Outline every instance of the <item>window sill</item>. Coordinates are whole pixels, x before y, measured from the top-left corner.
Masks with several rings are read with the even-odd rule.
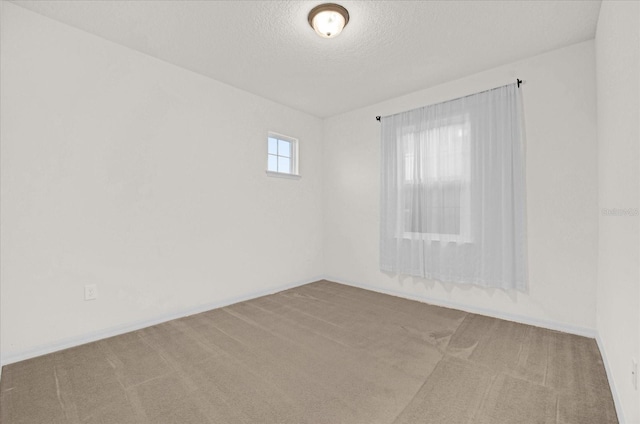
[[[408,240],[419,240],[431,242],[445,243],[468,244],[473,244],[471,238],[464,236],[453,236],[441,237],[441,235],[436,233],[423,233],[405,232],[397,238]]]
[[[293,174],[285,173],[270,171],[265,171],[267,175],[267,176],[281,178],[297,180],[301,179],[301,175],[297,174]]]

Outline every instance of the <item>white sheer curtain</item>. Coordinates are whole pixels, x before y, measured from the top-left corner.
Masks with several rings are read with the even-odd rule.
[[[412,275],[447,282],[465,283],[525,291],[527,286],[526,250],[524,142],[523,137],[520,89],[513,84],[458,99],[382,118],[381,209],[381,269],[389,272]]]

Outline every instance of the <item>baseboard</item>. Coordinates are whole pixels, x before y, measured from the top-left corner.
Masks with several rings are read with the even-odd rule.
[[[272,294],[303,285],[323,279],[322,275],[317,277],[270,288],[265,290],[254,292],[248,294],[198,306],[194,308],[174,312],[151,319],[109,328],[101,330],[80,336],[57,341],[52,343],[43,345],[23,351],[4,354],[2,355],[0,365],[0,379],[2,366],[62,350],[141,329],[168,321],[200,313],[263,296]]]
[[[357,282],[343,280],[326,275],[323,279],[341,284],[360,288],[385,294],[417,301],[443,307],[460,310],[467,312],[501,319],[524,324],[567,333],[592,338],[596,338],[596,330],[587,328],[549,321],[536,319],[530,317],[506,313],[488,309],[475,307],[455,302],[441,300],[415,294],[411,294],[395,290],[391,290]]]
[[[611,390],[618,419],[619,424],[625,424],[626,422],[622,408],[621,400],[620,399],[616,387],[614,383],[613,376],[612,372],[610,368],[609,362],[604,344],[598,332],[595,338],[601,354],[610,388]]]

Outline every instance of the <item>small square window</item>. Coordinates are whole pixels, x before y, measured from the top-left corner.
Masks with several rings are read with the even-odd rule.
[[[273,176],[286,176],[299,177],[298,172],[298,140],[290,137],[274,133],[268,133],[267,160],[267,174]]]

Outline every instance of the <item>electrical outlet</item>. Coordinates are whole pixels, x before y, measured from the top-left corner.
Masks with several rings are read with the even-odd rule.
[[[89,284],[84,286],[84,295],[85,301],[91,300],[95,300],[97,297],[97,285],[95,284]]]
[[[632,384],[635,390],[638,390],[638,363],[636,359],[632,357],[632,368],[631,372],[632,378]]]

